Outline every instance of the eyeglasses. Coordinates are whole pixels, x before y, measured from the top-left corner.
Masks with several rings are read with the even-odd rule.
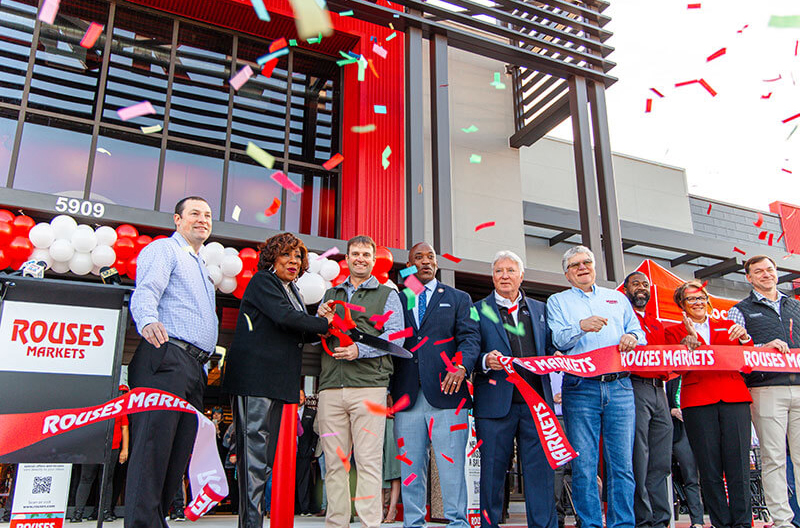
[[[567,268],[568,270],[577,269],[581,267],[581,266],[588,267],[586,268],[593,266],[594,263],[593,260],[588,259],[579,262],[575,262],[568,265]]]
[[[688,297],[684,298],[684,302],[691,304],[705,303],[708,301],[708,297],[704,296],[698,296],[696,297]]]

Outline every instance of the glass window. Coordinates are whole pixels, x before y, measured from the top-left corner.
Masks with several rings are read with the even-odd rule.
[[[197,195],[205,198],[211,207],[214,218],[219,218],[223,168],[223,152],[214,150],[187,146],[174,142],[170,142],[166,154],[163,178],[160,211],[173,212],[175,204],[183,197],[191,195]]]
[[[324,162],[338,152],[338,119],[333,118],[339,114],[338,106],[340,79],[340,69],[333,61],[321,59],[296,52],[293,59],[292,86],[292,100],[290,118],[290,145],[289,150],[290,158],[315,163]]]
[[[250,157],[232,154],[228,174],[225,221],[233,222],[232,213],[237,205],[240,209],[238,223],[279,230],[281,215],[280,210],[275,214],[267,217],[264,212],[272,203],[274,198],[282,199],[282,187],[275,182],[270,177],[275,171],[253,163]]]
[[[335,175],[321,171],[317,171],[296,167],[290,167],[289,178],[303,188],[303,192],[297,195],[288,192],[285,206],[286,210],[286,229],[291,231],[318,236],[335,237],[335,218],[337,207],[337,180]]]
[[[91,21],[106,25],[108,17],[108,4],[83,0],[62,0],[54,24],[42,24],[40,31],[29,98],[29,106],[87,118],[93,118],[99,87],[99,79],[102,63],[104,36],[89,50],[79,45]]]
[[[36,6],[39,2],[29,1],[10,1],[4,0],[0,5],[0,56],[2,60],[2,76],[0,76],[0,101],[16,104],[20,104],[24,86],[37,11]]]
[[[83,196],[91,141],[91,126],[76,123],[60,119],[40,117],[32,114],[28,114],[24,125],[13,187],[17,189],[55,194],[63,194],[68,193],[73,196]]]
[[[13,150],[15,135],[17,124],[17,112],[8,110],[0,110],[0,186],[5,187],[7,180],[7,175]]]
[[[137,135],[103,129],[98,137],[91,187],[90,199],[126,206],[150,209],[154,208],[161,139],[141,134]]]

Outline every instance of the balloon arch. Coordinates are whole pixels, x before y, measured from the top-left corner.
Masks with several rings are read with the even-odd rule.
[[[58,215],[48,222],[36,223],[32,218],[23,214],[16,216],[8,210],[0,209],[0,269],[19,269],[26,260],[45,261],[49,270],[61,274],[71,272],[77,275],[99,274],[102,267],[115,267],[119,273],[135,281],[138,253],[153,240],[167,237],[163,235],[153,237],[142,235],[131,224],[122,224],[115,229],[108,226],[93,227],[79,223],[69,215]],[[202,247],[200,253],[207,265],[210,277],[219,291],[241,299],[249,281],[256,272],[259,255],[256,249],[225,247],[218,242],[210,242]],[[307,304],[315,304],[321,300],[326,289],[345,280],[349,273],[345,260],[337,261],[308,252],[309,270],[296,282]],[[393,265],[393,256],[387,248],[379,246],[376,252],[376,263],[373,273],[382,284],[390,280],[388,274]]]

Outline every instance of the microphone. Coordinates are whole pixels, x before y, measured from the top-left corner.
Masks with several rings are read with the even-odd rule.
[[[121,285],[122,283],[119,273],[117,269],[112,267],[105,266],[100,268],[100,276],[104,284],[112,284]]]
[[[45,261],[28,260],[24,262],[18,270],[11,273],[8,275],[15,276],[19,276],[37,278],[43,278],[45,269],[48,267]]]

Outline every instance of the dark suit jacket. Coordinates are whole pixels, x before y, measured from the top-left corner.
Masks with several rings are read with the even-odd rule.
[[[676,400],[678,388],[680,384],[681,377],[670,379],[666,384],[666,390],[669,407],[670,409],[680,408],[679,404]],[[672,416],[673,430],[673,443],[680,441],[685,434],[683,422]]]
[[[475,304],[478,312],[482,312],[481,304],[485,303],[497,315],[498,323],[493,323],[488,317],[481,315],[480,321],[481,353],[475,365],[474,390],[474,417],[479,418],[501,418],[508,414],[511,406],[514,385],[507,381],[505,371],[490,370],[487,374],[483,372],[482,365],[484,356],[495,349],[507,356],[512,356],[510,344],[506,330],[503,326],[493,291],[488,297]],[[552,341],[550,328],[547,324],[545,303],[524,297],[534,331],[533,338],[537,356],[552,355],[555,351]],[[552,408],[553,404],[549,375],[542,375],[543,396],[547,404]],[[490,384],[490,380],[494,380],[496,384]]]
[[[318,435],[313,430],[313,424],[318,410],[310,408],[306,405],[304,407],[300,422],[303,429],[303,434],[298,438],[297,455],[298,458],[313,458],[318,439]]]
[[[261,270],[253,276],[243,296],[232,344],[226,356],[222,384],[223,391],[236,395],[266,397],[296,404],[299,400],[301,363],[304,342],[316,339],[318,334],[326,334],[328,327],[326,319],[310,315],[293,307],[281,280],[271,271]],[[290,284],[293,291],[299,296],[295,284]]]
[[[395,402],[403,395],[408,394],[411,400],[409,407],[414,406],[420,385],[428,402],[434,407],[446,409],[456,408],[464,397],[467,401],[463,408],[471,408],[472,405],[466,382],[462,383],[460,390],[451,395],[446,395],[442,392],[440,383],[447,373],[445,364],[440,354],[443,350],[452,361],[457,351],[461,351],[463,363],[469,377],[479,353],[480,338],[477,322],[470,318],[471,299],[466,293],[439,282],[435,291],[428,300],[425,314],[419,329],[413,311],[404,307],[405,325],[414,329],[413,335],[405,340],[404,347],[411,350],[427,336],[427,341],[415,351],[413,359],[403,359],[393,356],[394,374],[390,383],[390,391]],[[435,346],[436,341],[454,338],[450,341]]]

